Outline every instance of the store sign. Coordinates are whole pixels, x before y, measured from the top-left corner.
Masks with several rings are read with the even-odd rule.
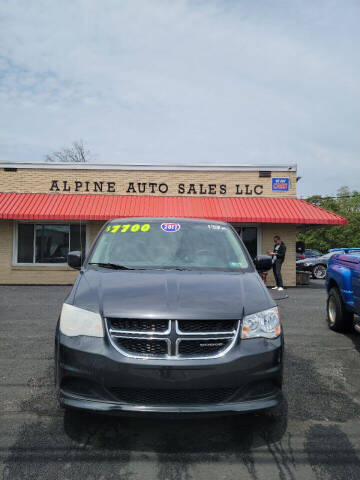
[[[233,184],[229,185],[225,184],[209,183],[181,183],[173,184],[150,182],[134,182],[118,183],[114,181],[100,181],[61,180],[53,179],[50,184],[49,191],[54,192],[81,193],[115,193],[125,195],[135,194],[136,195],[160,195],[193,196],[210,195],[219,196],[223,195],[234,196],[258,196],[263,195],[264,189],[264,185],[260,184],[250,185],[252,184]]]
[[[272,178],[272,191],[284,192],[288,192],[290,187],[289,178],[284,177],[284,178],[279,177],[276,177]]]

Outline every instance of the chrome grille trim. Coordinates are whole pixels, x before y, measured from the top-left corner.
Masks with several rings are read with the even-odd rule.
[[[123,331],[119,331],[115,329],[109,328],[109,320],[105,318],[105,326],[109,340],[113,347],[123,355],[130,358],[146,360],[166,359],[171,360],[204,360],[220,358],[227,354],[234,346],[239,337],[239,333],[241,322],[240,320],[235,320],[236,330],[224,332],[183,332],[178,329],[178,320],[169,320],[168,328],[166,332]],[[156,355],[137,354],[134,352],[128,351],[117,344],[116,338],[120,338],[146,340],[151,342],[151,340],[164,341],[167,343],[167,354]],[[188,355],[179,353],[179,346],[181,341],[201,341],[217,342],[217,341],[229,340],[229,344],[223,349],[216,353],[211,353],[206,355],[199,353],[199,355]],[[163,337],[167,334],[167,338]]]

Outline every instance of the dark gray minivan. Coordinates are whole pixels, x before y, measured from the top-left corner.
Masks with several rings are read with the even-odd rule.
[[[276,406],[281,398],[283,339],[278,310],[256,270],[265,271],[271,268],[271,257],[259,256],[253,262],[238,235],[229,224],[207,220],[150,218],[123,218],[107,222],[98,235],[83,265],[80,252],[69,252],[68,264],[81,271],[70,294],[63,305],[56,332],[55,353],[57,394],[61,406],[104,412],[143,414],[230,413],[261,410]]]

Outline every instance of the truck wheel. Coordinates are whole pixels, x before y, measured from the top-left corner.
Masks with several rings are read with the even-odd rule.
[[[316,265],[315,265],[312,272],[314,278],[320,280],[325,279],[326,275],[326,268],[324,265],[320,264]]]
[[[327,302],[327,318],[328,324],[330,329],[334,331],[341,332],[349,331],[352,327],[353,319],[354,316],[352,312],[347,311],[343,302],[339,291],[336,287],[332,287],[329,292]]]

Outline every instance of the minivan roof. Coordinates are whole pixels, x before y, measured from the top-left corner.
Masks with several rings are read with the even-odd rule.
[[[194,223],[201,223],[210,224],[229,225],[227,222],[208,219],[187,218],[175,217],[123,217],[121,218],[112,219],[107,222],[111,224],[116,223],[122,223],[125,221],[148,222],[156,221],[163,223],[169,222]]]

